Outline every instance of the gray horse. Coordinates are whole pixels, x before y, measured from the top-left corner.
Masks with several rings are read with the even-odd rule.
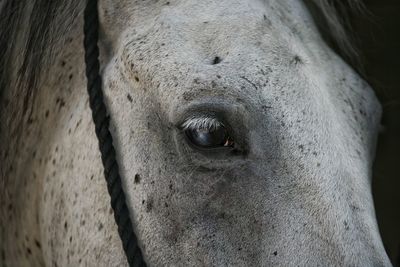
[[[371,171],[381,112],[381,108],[371,88],[333,49],[344,55],[354,54],[338,12],[345,1],[302,0],[100,0],[98,7],[100,13],[102,69],[105,98],[112,120],[112,130],[131,217],[146,261],[149,266],[391,266],[378,231],[371,192]],[[0,4],[1,181],[0,188],[1,230],[0,234],[1,266],[122,266],[127,264],[113,219],[86,93],[83,58],[82,17],[85,1],[3,0]],[[355,9],[357,2],[349,0],[349,4]]]

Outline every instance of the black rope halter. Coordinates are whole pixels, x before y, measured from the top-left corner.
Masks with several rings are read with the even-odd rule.
[[[84,15],[84,41],[85,55],[87,86],[89,97],[89,101],[96,134],[99,144],[106,182],[111,199],[111,205],[113,209],[115,221],[118,227],[119,235],[130,267],[131,266],[146,266],[134,232],[127,205],[124,192],[122,188],[121,178],[116,157],[112,136],[109,130],[110,117],[107,114],[107,110],[103,98],[101,77],[99,71],[99,49],[97,44],[98,40],[98,32],[99,26],[97,4],[97,0],[88,0]]]

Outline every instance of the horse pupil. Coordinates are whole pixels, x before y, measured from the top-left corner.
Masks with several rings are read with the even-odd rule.
[[[200,147],[209,148],[215,147],[224,146],[224,145],[228,139],[227,132],[225,128],[221,126],[211,130],[212,129],[190,129],[186,131],[186,133],[190,141],[195,145]]]

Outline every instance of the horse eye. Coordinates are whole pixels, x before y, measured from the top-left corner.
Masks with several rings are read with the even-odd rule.
[[[189,128],[185,130],[185,133],[191,143],[196,146],[202,148],[206,148],[229,147],[233,147],[234,142],[230,136],[228,131],[223,125],[219,125],[212,128]]]

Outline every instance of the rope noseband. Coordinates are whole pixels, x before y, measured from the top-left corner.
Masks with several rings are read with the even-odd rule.
[[[107,187],[111,198],[111,205],[113,209],[115,221],[118,227],[119,235],[130,267],[146,266],[134,232],[128,209],[124,192],[122,188],[121,175],[120,177],[112,136],[109,130],[110,117],[107,114],[106,107],[104,103],[102,89],[102,82],[99,70],[99,49],[97,44],[98,40],[98,32],[99,26],[97,4],[97,0],[88,0],[84,15],[84,43],[86,68],[87,86],[89,97],[89,101],[96,134],[98,139]]]

